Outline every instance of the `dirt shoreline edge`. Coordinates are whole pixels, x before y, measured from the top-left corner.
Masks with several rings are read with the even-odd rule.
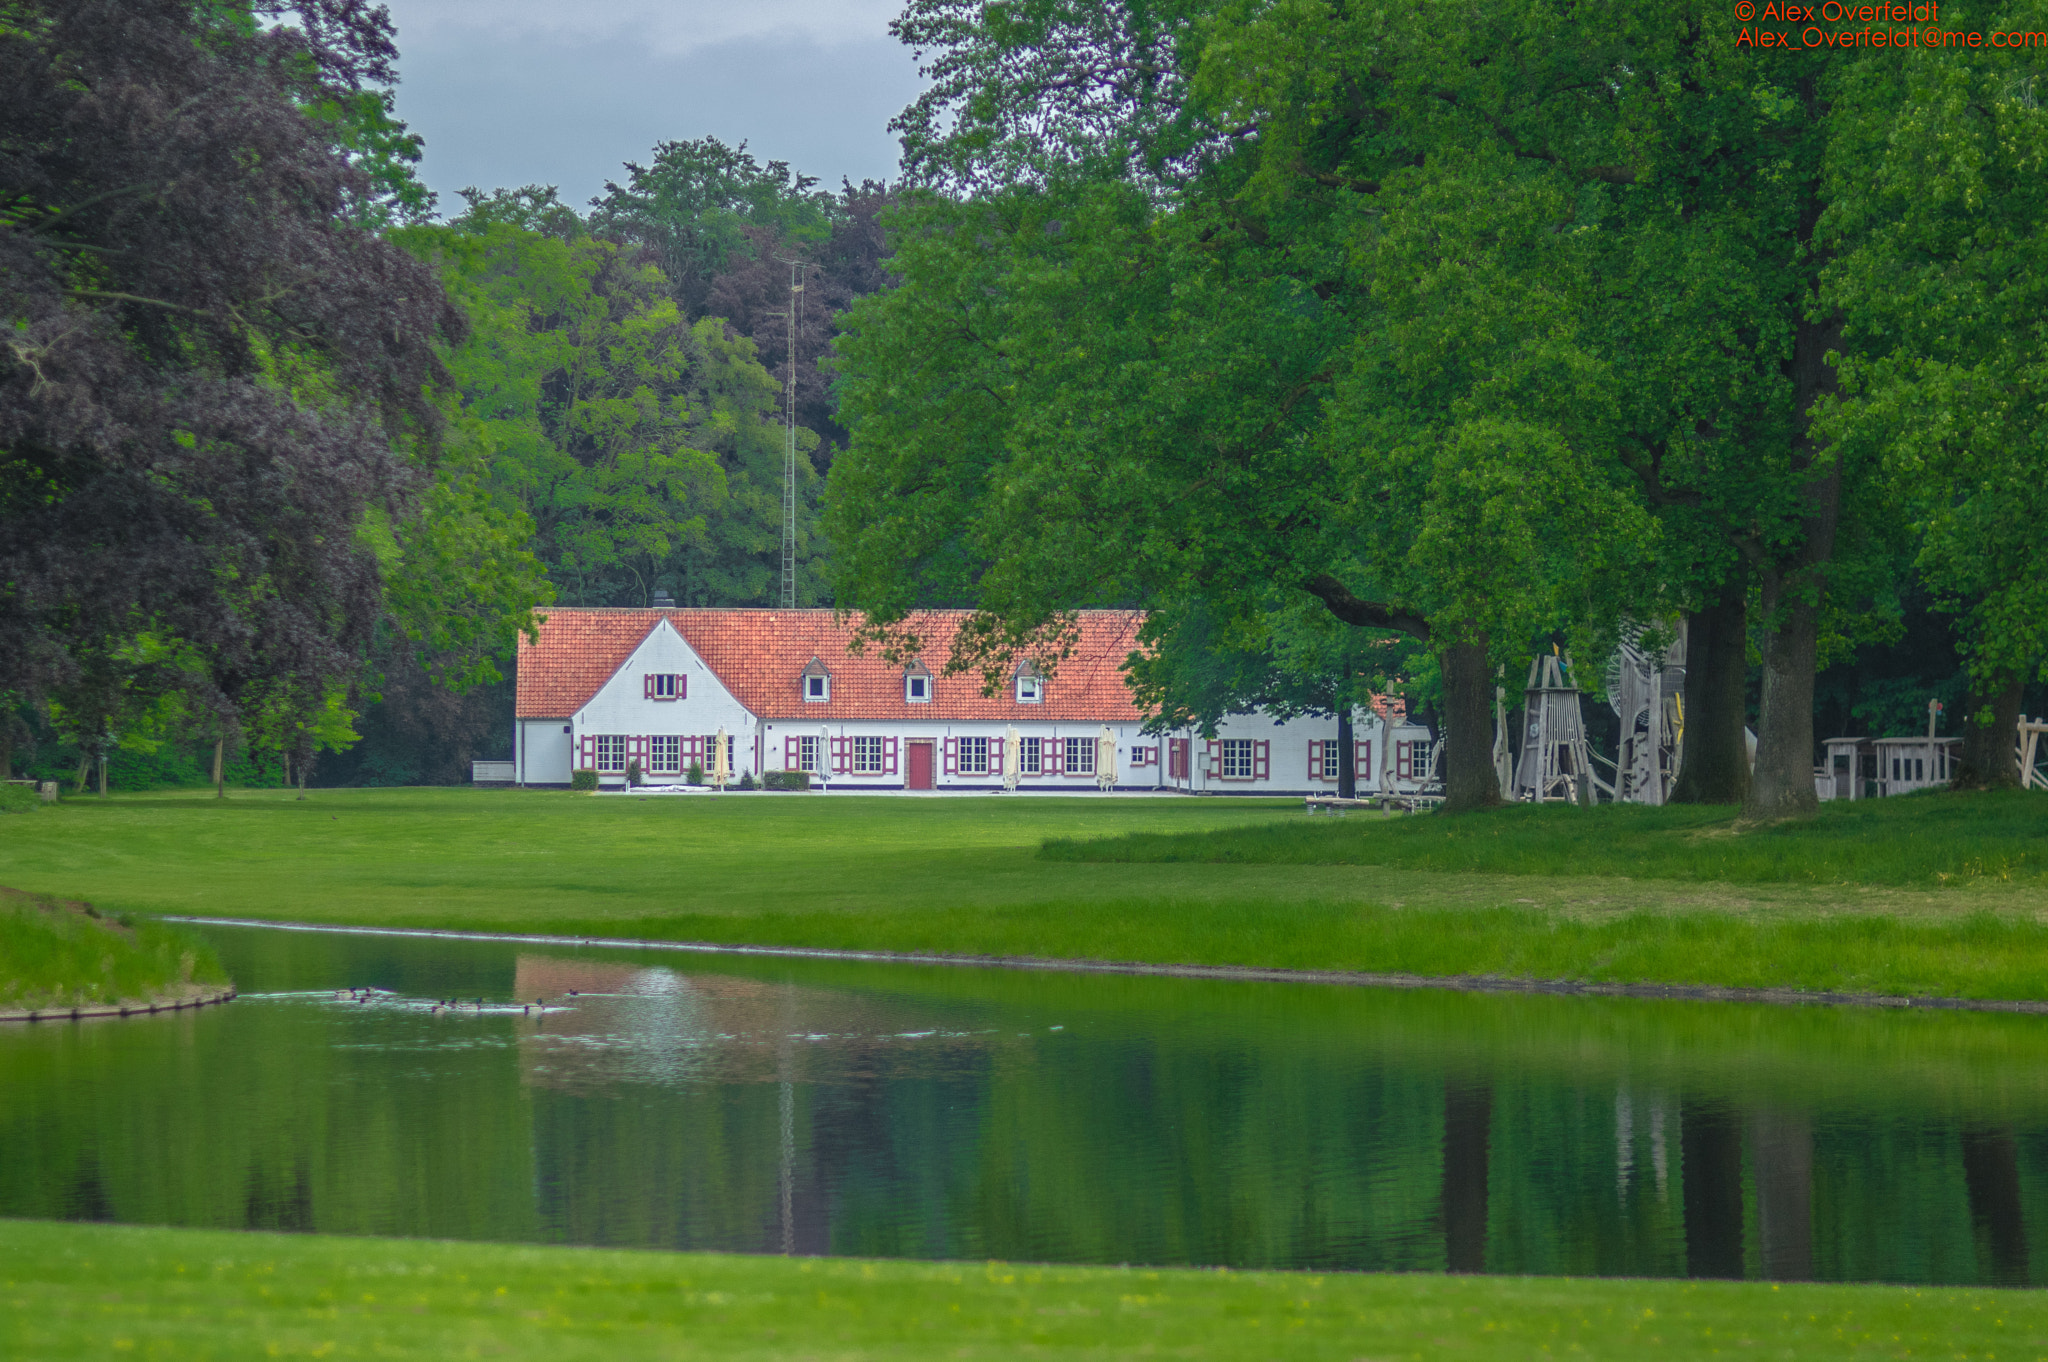
[[[1412,974],[1221,965],[1175,964],[1025,956],[968,955],[493,932],[452,929],[377,927],[167,914],[160,920],[179,923],[355,935],[374,935],[766,957],[1149,976],[1244,982],[1270,982],[1388,988],[1669,1000],[1950,1010],[2048,1015],[2048,1000],[2008,1000],[1699,985],[1600,983],[1487,976],[1429,976]]]
[[[221,990],[199,996],[150,1001],[140,1001],[7,1011],[0,1011],[0,1022],[47,1022],[156,1015],[195,1010],[232,1001],[237,995],[236,990],[230,986]]]

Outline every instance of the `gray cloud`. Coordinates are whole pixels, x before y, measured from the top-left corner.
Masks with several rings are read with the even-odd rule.
[[[840,178],[894,178],[900,149],[885,125],[924,88],[909,53],[885,34],[897,3],[822,4],[809,0],[773,0],[741,10],[630,0],[573,8],[530,0],[391,0],[401,53],[398,114],[427,141],[421,175],[451,211],[459,188],[556,184],[568,202],[582,205],[630,160],[644,161],[656,141],[714,135],[836,185]]]
[[[407,31],[432,44],[486,38],[495,41],[629,41],[655,53],[678,54],[743,38],[790,36],[825,44],[882,36],[900,8],[896,0],[752,0],[742,5],[691,0],[606,0],[567,6],[551,0],[400,0],[391,7],[404,35]]]

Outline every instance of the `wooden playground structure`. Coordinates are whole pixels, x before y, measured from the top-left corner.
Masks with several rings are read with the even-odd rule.
[[[1494,763],[1503,798],[1527,802],[1629,802],[1658,805],[1669,799],[1683,758],[1685,641],[1682,624],[1673,643],[1658,649],[1639,626],[1626,627],[1604,676],[1606,694],[1620,721],[1619,748],[1614,760],[1591,749],[1581,706],[1583,698],[1569,655],[1555,649],[1532,660],[1527,678],[1520,755],[1510,757],[1503,689],[1496,688]],[[1816,795],[1822,800],[1890,797],[1945,785],[1953,778],[1962,738],[1938,735],[1942,702],[1930,699],[1925,735],[1833,738],[1824,743],[1826,758],[1814,771]],[[2018,725],[2016,754],[2022,788],[2048,790],[2048,720],[2022,717]],[[1430,756],[1429,785],[1398,803],[1410,809],[1430,807],[1441,800],[1441,784],[1436,781],[1441,740]]]

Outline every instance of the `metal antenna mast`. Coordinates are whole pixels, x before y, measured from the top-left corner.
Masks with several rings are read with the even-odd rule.
[[[797,447],[795,413],[797,380],[796,353],[797,320],[804,286],[801,280],[801,260],[784,258],[791,268],[790,301],[788,312],[788,377],[786,385],[786,446],[783,518],[781,604],[784,609],[794,609],[796,598]]]

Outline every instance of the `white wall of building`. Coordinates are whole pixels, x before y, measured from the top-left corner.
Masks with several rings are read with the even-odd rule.
[[[1044,743],[1076,738],[1092,743],[1099,740],[1104,724],[1088,723],[904,720],[819,723],[775,718],[763,727],[768,770],[796,769],[788,764],[788,739],[810,735],[819,739],[820,769],[814,772],[833,789],[907,789],[910,773],[910,742],[930,742],[933,750],[933,788],[939,790],[1002,789],[1005,780],[1000,769],[984,774],[947,773],[947,742],[970,737],[1006,741],[1001,760],[1006,771],[1017,761],[1017,753],[1006,745],[1007,732],[1014,727],[1020,741],[1035,738]],[[1154,789],[1163,784],[1161,759],[1134,766],[1134,749],[1164,749],[1160,739],[1142,734],[1135,723],[1108,724],[1116,745],[1116,787],[1120,789]],[[835,769],[833,739],[848,740],[858,737],[877,737],[895,744],[895,770],[874,774]],[[1036,791],[1094,791],[1098,786],[1096,773],[1048,775],[1020,773],[1018,788]]]
[[[1189,772],[1185,779],[1173,777],[1170,749],[1163,765],[1167,787],[1214,794],[1258,794],[1337,793],[1338,771],[1331,758],[1339,762],[1337,719],[1327,716],[1302,716],[1280,721],[1253,714],[1230,716],[1218,722],[1215,741],[1245,741],[1265,744],[1263,778],[1244,779],[1213,774],[1211,742],[1194,729],[1182,729],[1163,736],[1188,742]],[[1370,710],[1359,709],[1353,715],[1353,761],[1363,763],[1355,778],[1356,794],[1413,793],[1425,783],[1413,773],[1426,758],[1432,739],[1426,727],[1405,722],[1392,725]],[[1318,774],[1311,774],[1311,743],[1318,744]]]
[[[907,789],[913,741],[931,743],[934,790],[999,790],[1004,784],[1000,769],[985,775],[946,771],[948,742],[966,738],[1003,739],[1013,727],[1019,737],[1053,744],[1073,737],[1094,743],[1105,728],[1101,722],[884,720],[809,722],[800,717],[761,719],[747,710],[664,618],[579,712],[566,718],[520,719],[514,732],[518,779],[523,784],[567,785],[573,769],[590,765],[598,736],[621,736],[635,755],[652,752],[654,736],[683,738],[681,766],[711,763],[701,741],[723,728],[733,741],[733,776],[791,769],[787,740],[807,736],[818,739],[814,774],[832,789]],[[1116,746],[1116,789],[1171,789],[1214,794],[1336,793],[1337,723],[1332,717],[1300,717],[1278,722],[1258,714],[1229,717],[1218,725],[1217,740],[1263,744],[1259,776],[1249,779],[1213,775],[1210,741],[1191,729],[1148,735],[1133,721],[1107,724]],[[1354,741],[1366,745],[1368,760],[1356,780],[1357,793],[1412,792],[1423,783],[1415,774],[1397,778],[1394,757],[1410,753],[1420,763],[1431,737],[1419,724],[1389,724],[1367,709],[1354,715]],[[880,773],[835,768],[835,739],[841,759],[852,756],[852,738],[882,738],[894,757]],[[1096,773],[1019,774],[1019,788],[1036,792],[1097,790]],[[684,677],[680,699],[650,699],[644,678],[657,673]],[[1185,742],[1189,760],[1185,778],[1171,775],[1174,742]],[[651,760],[642,759],[643,778],[656,781],[674,778]],[[1322,744],[1324,775],[1311,776],[1311,744]],[[1015,770],[1020,752],[1005,745],[1002,767]],[[607,770],[602,783],[616,785],[622,777]]]
[[[666,619],[662,619],[598,692],[570,720],[571,765],[585,765],[595,737],[616,735],[638,740],[659,734],[702,740],[723,729],[732,740],[734,779],[744,773],[757,773],[755,720]],[[647,698],[644,678],[652,673],[683,676],[682,697],[672,700]],[[656,780],[663,774],[643,760],[643,771]],[[603,783],[615,783],[619,777],[606,772]],[[699,754],[708,771],[709,754]]]
[[[517,783],[543,785],[567,785],[571,777],[573,743],[569,723],[563,719],[523,719],[516,724],[514,753]]]

